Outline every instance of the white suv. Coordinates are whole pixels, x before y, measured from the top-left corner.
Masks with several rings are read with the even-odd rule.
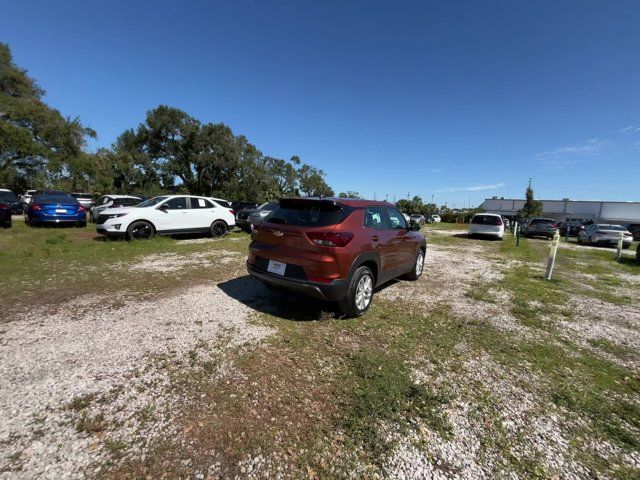
[[[504,223],[502,218],[500,215],[488,213],[481,213],[473,216],[470,222],[468,233],[469,237],[480,236],[487,236],[502,240],[504,236]]]
[[[137,239],[148,239],[157,234],[202,233],[209,233],[216,238],[223,235],[236,224],[233,211],[219,204],[211,198],[186,195],[166,195],[152,198],[141,203],[134,207],[107,209],[101,212],[96,219],[96,225],[97,233],[109,236],[126,238],[130,240]]]

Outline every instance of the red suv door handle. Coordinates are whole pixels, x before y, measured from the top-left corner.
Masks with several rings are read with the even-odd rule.
[[[375,236],[372,236],[372,240],[374,241],[378,241],[379,239],[379,237],[377,235],[373,235]]]

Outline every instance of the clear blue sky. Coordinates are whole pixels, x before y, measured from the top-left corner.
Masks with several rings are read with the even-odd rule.
[[[338,191],[355,190],[369,197],[420,195],[441,204],[479,204],[485,196],[521,197],[530,176],[538,198],[640,200],[640,1],[489,1],[427,2],[183,1],[33,2],[24,0],[3,3],[0,40],[10,43],[16,62],[27,69],[47,91],[46,101],[70,116],[79,116],[100,135],[93,147],[110,145],[119,133],[142,122],[146,111],[162,103],[181,108],[204,122],[226,122],[237,133],[246,135],[263,153],[284,158],[294,155],[325,170],[329,183]]]

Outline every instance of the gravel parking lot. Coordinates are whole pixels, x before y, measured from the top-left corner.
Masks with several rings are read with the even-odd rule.
[[[172,478],[636,478],[640,473],[640,334],[639,267],[632,262],[614,263],[611,249],[561,248],[553,282],[542,280],[547,242],[526,240],[517,249],[511,236],[500,242],[473,240],[443,225],[424,229],[429,240],[425,273],[418,282],[395,282],[377,292],[371,312],[357,320],[342,320],[331,305],[268,290],[245,275],[243,268],[247,236],[236,234],[213,241],[159,239],[142,246],[118,242],[94,242],[73,231],[36,232],[49,254],[35,258],[22,239],[32,232],[16,229],[16,240],[0,239],[4,251],[20,258],[10,265],[5,255],[1,275],[7,285],[25,285],[25,294],[8,305],[0,327],[0,478],[157,478],[164,474]],[[37,286],[29,286],[24,262],[45,263]],[[79,276],[74,248],[92,249],[85,276]]]

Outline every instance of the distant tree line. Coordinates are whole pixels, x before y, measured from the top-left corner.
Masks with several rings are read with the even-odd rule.
[[[410,215],[413,214],[425,214],[429,215],[438,213],[439,209],[434,203],[424,203],[420,196],[415,196],[411,199],[402,199],[398,200],[395,204],[398,209],[402,212]]]
[[[171,192],[180,192],[259,202],[286,196],[331,196],[335,194],[325,180],[325,173],[319,168],[303,163],[296,155],[287,160],[264,155],[242,135],[236,135],[223,123],[203,123],[179,109],[163,105],[148,111],[144,122],[123,132],[110,148],[101,148],[95,153],[87,151],[87,139],[97,137],[96,132],[82,125],[80,119],[66,117],[42,101],[44,91],[25,70],[15,65],[8,45],[0,43],[0,186],[10,188],[17,193],[30,188],[55,188],[70,191],[87,191],[97,193],[133,193],[149,195]]]

